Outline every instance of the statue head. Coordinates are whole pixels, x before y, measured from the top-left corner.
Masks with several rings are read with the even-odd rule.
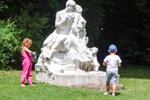
[[[69,12],[74,12],[76,8],[76,2],[73,0],[68,0],[66,3],[66,10]]]
[[[82,13],[83,10],[81,6],[80,5],[76,5],[76,10],[78,13]]]

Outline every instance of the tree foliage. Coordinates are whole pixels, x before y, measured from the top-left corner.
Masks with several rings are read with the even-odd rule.
[[[13,22],[5,21],[0,21],[0,59],[1,57],[0,64],[0,69],[7,69],[9,68],[9,64],[12,60],[13,62],[13,59],[16,55],[17,54],[19,53],[17,52],[20,47],[20,43],[19,41],[20,39],[21,38],[16,36],[22,32],[21,30],[17,30],[16,26]]]
[[[150,49],[149,51],[150,45],[150,39],[149,41],[150,35],[149,27],[150,29],[150,18],[149,20],[150,14],[150,4],[148,0],[119,0],[121,1],[113,0],[107,0],[103,5],[104,10],[105,8],[105,14],[104,12],[105,17],[103,21],[106,23],[103,25],[104,29],[103,33],[103,37],[107,39],[108,43],[106,44],[115,43],[121,48],[121,50],[125,56],[126,60],[131,64],[144,65],[149,65],[150,63],[150,59],[149,61],[150,55]],[[102,39],[103,43],[105,42]]]
[[[94,0],[90,1],[86,0],[75,0],[77,4],[81,5],[83,9],[83,16],[87,21],[87,27],[86,25],[87,33],[88,38],[89,36],[89,41],[88,46],[97,46],[99,49],[98,56],[100,63],[107,54],[107,48],[109,44],[114,43],[118,46],[118,54],[122,55],[123,62],[127,61],[129,64],[144,65],[150,65],[150,30],[149,32],[150,26],[150,2],[147,0]],[[39,53],[43,42],[48,35],[55,29],[54,25],[56,12],[65,8],[65,4],[67,0],[0,0],[0,30],[1,39],[0,42],[1,45],[0,56],[4,59],[0,61],[0,68],[4,68],[11,63],[9,63],[11,59],[19,60],[21,59],[20,54],[20,46],[23,38],[28,37],[32,38],[33,44],[31,49]]]
[[[0,61],[1,66],[0,67],[1,69],[6,67],[7,69],[8,65],[12,65],[12,64],[18,67],[21,67],[21,65],[18,65],[21,60],[20,51],[20,49],[23,38],[28,37],[29,37],[33,40],[33,44],[31,48],[33,50],[37,52],[38,54],[40,51],[40,47],[42,46],[43,40],[46,38],[44,37],[45,35],[44,33],[49,27],[48,21],[49,22],[48,14],[41,14],[44,12],[40,12],[36,9],[38,8],[36,4],[37,4],[37,2],[31,1],[30,2],[19,0],[15,1],[11,0],[5,0],[7,1],[3,1],[0,8],[2,8],[0,18],[2,20],[0,28],[6,31],[1,31],[1,38],[2,38],[0,42],[3,46],[1,48],[1,52],[0,56],[4,59]],[[6,44],[2,44],[4,40],[5,39]],[[15,49],[12,49],[13,47]],[[16,6],[11,6],[14,5]],[[16,36],[16,40],[15,38]],[[14,24],[11,24],[12,23]],[[6,27],[3,27],[4,26]],[[12,50],[12,53],[11,51]]]

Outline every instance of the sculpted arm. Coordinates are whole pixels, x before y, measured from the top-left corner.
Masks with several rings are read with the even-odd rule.
[[[58,27],[66,21],[67,17],[65,15],[61,15],[63,14],[58,12],[56,15],[55,26],[56,27]]]

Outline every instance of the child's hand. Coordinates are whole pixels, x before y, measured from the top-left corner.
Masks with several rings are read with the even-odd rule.
[[[32,56],[33,58],[37,58],[36,52],[32,52]]]
[[[37,53],[35,52],[34,50],[32,53],[33,55]]]
[[[107,66],[107,63],[105,62],[103,62],[103,66]]]
[[[32,55],[32,59],[33,57],[32,61],[35,62],[37,61],[37,57],[36,52],[33,52]]]

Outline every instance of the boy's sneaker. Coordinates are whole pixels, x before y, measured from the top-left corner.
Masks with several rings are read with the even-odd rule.
[[[110,95],[110,93],[109,92],[105,92],[104,95]]]

